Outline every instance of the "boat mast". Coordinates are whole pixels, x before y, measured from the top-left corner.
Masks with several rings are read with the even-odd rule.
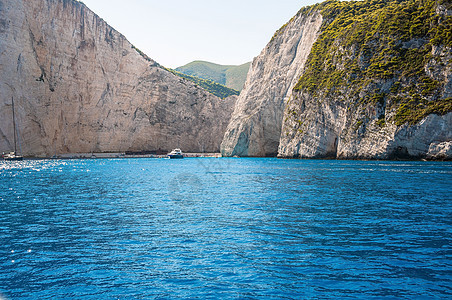
[[[15,120],[15,116],[14,101],[12,96],[12,108],[13,124],[14,141],[14,153],[17,153],[16,138],[16,129]]]

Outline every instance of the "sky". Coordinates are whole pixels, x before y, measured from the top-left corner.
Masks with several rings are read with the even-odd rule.
[[[250,61],[259,54],[277,30],[294,16],[300,8],[321,1],[317,0],[183,0],[82,0],[88,7],[114,28],[125,36],[134,45],[160,64],[166,67],[175,68],[196,60],[203,60],[225,65],[238,65]]]

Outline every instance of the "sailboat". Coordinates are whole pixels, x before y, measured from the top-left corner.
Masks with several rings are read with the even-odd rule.
[[[3,159],[7,161],[19,161],[23,160],[23,156],[17,155],[17,150],[16,133],[15,114],[14,104],[14,100],[12,97],[12,116],[13,122],[14,142],[14,151],[3,155]]]

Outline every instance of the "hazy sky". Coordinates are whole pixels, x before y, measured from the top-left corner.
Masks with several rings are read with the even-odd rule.
[[[315,3],[320,0],[206,0],[82,0],[87,6],[117,30],[126,36],[129,41],[153,59],[164,66],[173,68],[181,66],[194,60],[204,60],[222,64],[241,64],[251,60],[258,55],[271,38],[274,32],[293,17],[301,7]]]

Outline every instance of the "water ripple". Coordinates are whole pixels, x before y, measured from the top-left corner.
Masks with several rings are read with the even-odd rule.
[[[35,160],[12,163],[0,161],[0,298],[15,299],[225,299],[232,298],[259,299],[350,298],[381,299],[452,298],[452,198],[451,194],[452,164],[431,162],[385,162],[257,159],[193,159],[179,160],[149,159]]]

